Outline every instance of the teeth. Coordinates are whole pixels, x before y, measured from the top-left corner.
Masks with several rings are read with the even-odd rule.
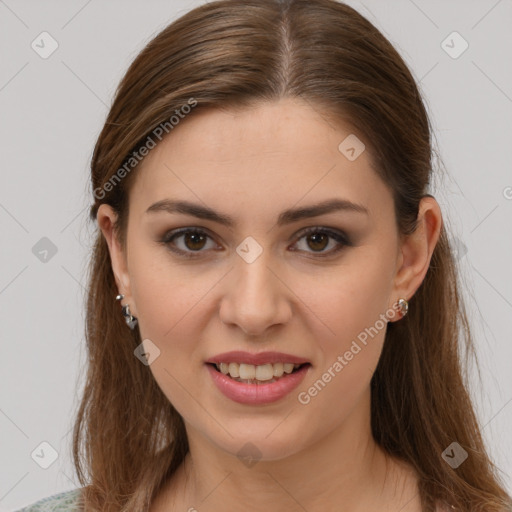
[[[216,366],[218,370],[222,373],[238,380],[242,380],[273,381],[278,378],[283,376],[283,374],[290,374],[295,369],[299,368],[300,364],[286,363],[279,363],[259,365],[241,364],[232,362],[230,363],[217,363]]]
[[[289,374],[290,373],[293,371],[294,367],[295,366],[291,363],[284,363],[283,368],[284,368],[284,372]]]
[[[239,367],[239,378],[247,380],[254,379],[256,374],[256,367],[253,365],[244,364],[240,364]],[[232,365],[237,364],[235,363],[230,363],[230,370]]]
[[[236,363],[229,363],[228,367],[228,371],[231,376],[234,377],[239,377],[239,367],[240,365]]]
[[[279,377],[283,375],[284,370],[283,363],[276,363],[272,365],[273,367],[273,376],[275,377]]]
[[[271,364],[266,364],[264,365],[256,366],[255,369],[255,376],[254,378],[261,381],[271,380],[274,376],[274,372],[273,365]]]

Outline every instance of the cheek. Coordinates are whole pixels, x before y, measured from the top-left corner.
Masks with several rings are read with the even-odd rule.
[[[322,286],[318,286],[319,282],[318,277],[311,277],[307,282],[303,282],[298,294],[314,315],[309,327],[316,342],[320,360],[314,375],[299,390],[298,402],[308,410],[315,411],[313,422],[319,427],[334,426],[347,417],[369,389],[371,379],[379,360],[386,333],[386,313],[391,285],[389,274],[382,262],[374,258],[372,263],[363,259],[345,271],[338,268]]]
[[[191,277],[192,271],[171,263],[167,257],[137,249],[132,253],[131,284],[132,292],[136,306],[142,340],[150,339],[160,351],[158,356],[149,367],[158,385],[169,401],[180,414],[188,418],[202,418],[201,409],[191,397],[199,397],[201,389],[199,376],[204,370],[202,361],[204,348],[201,344],[202,324],[205,320],[206,314],[204,303],[215,281],[215,276]]]
[[[387,310],[392,283],[389,268],[383,257],[367,255],[369,257],[359,256],[345,265],[333,268],[332,272],[314,275],[295,281],[301,283],[293,288],[304,304],[304,314],[308,309],[311,322],[308,327],[315,332],[314,339],[318,340],[322,352],[332,358],[333,353],[341,353],[350,348],[351,341],[377,324],[378,331],[384,331],[381,318]],[[365,339],[363,334],[359,339]]]
[[[214,282],[209,283],[207,277],[203,280],[187,280],[185,276],[170,271],[153,273],[150,269],[140,274],[136,279],[134,297],[137,304],[137,309],[142,336],[159,341],[163,350],[173,350],[173,355],[180,357],[181,352],[188,355],[193,351],[199,341],[197,334],[204,314],[204,302],[207,298],[208,291]]]
[[[131,290],[136,306],[136,312],[142,329],[147,337],[153,336],[157,339],[164,340],[167,336],[171,337],[187,315],[194,312],[194,308],[198,305],[210,285],[208,276],[194,277],[193,265],[187,266],[176,264],[164,248],[157,246],[153,247],[149,242],[145,241],[131,246],[129,265]]]

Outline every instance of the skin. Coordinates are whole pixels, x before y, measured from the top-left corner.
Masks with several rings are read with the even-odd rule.
[[[152,505],[152,512],[182,510],[227,511],[249,503],[252,510],[327,511],[361,512],[370,510],[411,512],[420,511],[416,474],[410,467],[386,456],[373,440],[370,427],[370,381],[379,359],[385,335],[385,327],[306,405],[298,403],[297,393],[308,389],[347,350],[360,332],[371,326],[401,298],[410,299],[423,281],[443,223],[439,205],[431,196],[421,199],[417,232],[401,241],[396,227],[391,193],[372,168],[368,149],[351,162],[337,149],[341,141],[354,131],[348,124],[335,128],[308,105],[294,98],[260,104],[251,109],[198,111],[186,119],[143,160],[130,193],[127,249],[124,253],[111,228],[116,217],[109,205],[100,206],[97,220],[107,242],[118,289],[138,321],[142,339],[150,339],[162,352],[149,368],[166,396],[184,419],[191,452]],[[209,357],[230,350],[262,351],[274,350],[304,357],[313,364],[300,387],[275,404],[251,406],[230,401],[214,386],[204,363]],[[342,210],[278,227],[275,220],[283,209],[309,205],[337,196],[365,206],[369,215]],[[145,213],[149,205],[166,198],[189,200],[231,216],[237,221],[233,228],[183,214]],[[184,227],[200,227],[211,237],[200,243],[180,237],[173,241],[177,248],[200,255],[191,261],[172,252],[160,241],[168,231]],[[333,238],[318,242],[300,233],[309,226],[346,232],[352,244],[325,258],[318,256],[338,247]],[[263,253],[249,265],[235,250],[248,235],[261,245]],[[250,440],[262,454],[256,464],[248,468],[236,454]],[[399,313],[391,321],[401,321]]]

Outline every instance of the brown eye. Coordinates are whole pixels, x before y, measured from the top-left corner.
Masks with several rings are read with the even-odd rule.
[[[308,246],[312,249],[316,251],[322,251],[328,244],[329,238],[326,234],[322,233],[314,233],[307,236],[308,242]]]
[[[198,232],[186,232],[184,236],[184,243],[187,248],[195,251],[203,248],[207,237],[202,234]]]
[[[314,227],[307,230],[300,235],[296,244],[299,245],[303,238],[305,241],[302,248],[298,249],[307,253],[314,254],[318,257],[325,257],[330,256],[338,252],[347,246],[351,246],[352,245],[346,235],[340,232],[330,230],[330,229]],[[332,250],[325,250],[329,245],[333,241],[334,241]]]
[[[217,247],[216,245],[208,234],[202,230],[189,228],[185,228],[178,231],[167,233],[161,241],[166,246],[172,251],[186,257],[191,257],[191,258],[200,256],[202,252],[207,252],[207,250]],[[211,246],[207,247],[209,241],[211,241]]]

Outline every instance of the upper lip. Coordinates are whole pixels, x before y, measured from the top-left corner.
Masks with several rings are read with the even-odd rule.
[[[288,363],[299,364],[308,363],[310,362],[301,357],[279,352],[269,351],[265,352],[253,353],[242,351],[231,351],[215,355],[206,361],[206,363],[228,363],[235,362],[241,364],[261,365],[265,364],[282,362],[283,363]]]

